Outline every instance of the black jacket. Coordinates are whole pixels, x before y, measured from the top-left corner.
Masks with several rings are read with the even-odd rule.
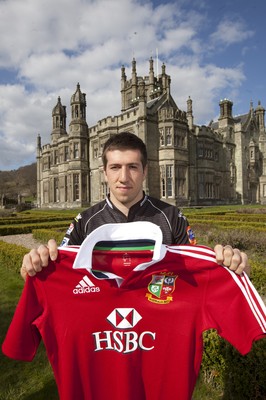
[[[194,236],[190,228],[186,217],[182,214],[178,208],[160,200],[151,197],[144,194],[143,199],[131,207],[127,217],[119,210],[114,206],[108,197],[102,201],[80,213],[73,221],[68,229],[61,245],[80,245],[84,240],[88,234],[101,225],[111,223],[123,223],[139,221],[148,221],[157,225],[161,228],[163,235],[163,244],[188,244],[193,242]]]

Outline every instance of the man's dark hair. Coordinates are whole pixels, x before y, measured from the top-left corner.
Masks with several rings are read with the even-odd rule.
[[[134,134],[129,132],[121,132],[110,137],[105,143],[103,149],[102,158],[104,169],[105,170],[107,165],[107,161],[106,152],[114,150],[139,150],[141,155],[141,161],[144,170],[147,164],[147,151],[146,146],[140,138]]]

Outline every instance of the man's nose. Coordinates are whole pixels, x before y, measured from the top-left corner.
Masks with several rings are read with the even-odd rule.
[[[127,167],[126,166],[122,166],[120,170],[120,181],[122,182],[126,182],[128,179],[128,174],[129,172]]]

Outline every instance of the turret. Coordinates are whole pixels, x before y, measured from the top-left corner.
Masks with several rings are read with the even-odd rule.
[[[78,82],[77,87],[75,93],[72,95],[70,105],[71,103],[71,109],[72,121],[75,120],[81,120],[86,121],[86,94],[81,92],[80,88],[80,84]]]
[[[137,78],[136,67],[136,63],[135,58],[133,58],[132,65],[132,99],[136,99],[137,97]]]
[[[51,135],[52,137],[52,141],[56,141],[61,135],[63,135],[67,134],[66,129],[66,106],[61,105],[61,101],[60,97],[58,97],[58,101],[56,105],[53,109],[52,112],[52,123],[53,127]]]
[[[69,125],[70,129],[70,135],[73,136],[79,136],[79,135],[87,137],[88,133],[88,128],[86,120],[86,94],[81,92],[80,85],[78,82],[77,87],[75,93],[72,95],[70,104],[71,106],[71,113],[72,119]]]
[[[193,126],[194,122],[193,117],[192,100],[189,95],[189,97],[187,101],[187,118],[189,129],[192,130],[193,128]]]
[[[126,89],[127,77],[125,73],[125,69],[124,65],[122,65],[121,70],[121,111],[123,112],[126,108]]]
[[[261,102],[259,100],[258,105],[255,111],[255,116],[259,129],[260,136],[265,134],[265,109],[261,106]]]
[[[232,112],[233,102],[227,99],[223,99],[225,100],[221,100],[219,104],[220,106],[220,115],[218,119],[219,123],[219,128],[222,129],[229,126],[228,125],[233,125],[233,117]]]

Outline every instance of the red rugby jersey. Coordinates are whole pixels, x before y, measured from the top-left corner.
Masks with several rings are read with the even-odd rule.
[[[205,247],[188,245],[176,246],[162,245],[161,229],[148,222],[135,222],[128,224],[118,224],[102,226],[91,233],[79,248],[69,247],[59,249],[58,259],[32,278],[28,278],[13,319],[2,347],[3,353],[12,358],[31,361],[36,353],[40,340],[44,341],[49,359],[53,369],[61,400],[100,400],[104,399],[151,400],[186,400],[191,398],[200,366],[202,355],[202,332],[213,327],[243,354],[251,350],[252,342],[265,335],[265,306],[246,275],[239,276],[216,263],[214,251]],[[140,238],[149,238],[149,243],[139,242]],[[94,246],[100,241],[100,250]],[[150,250],[150,241],[155,244]]]

